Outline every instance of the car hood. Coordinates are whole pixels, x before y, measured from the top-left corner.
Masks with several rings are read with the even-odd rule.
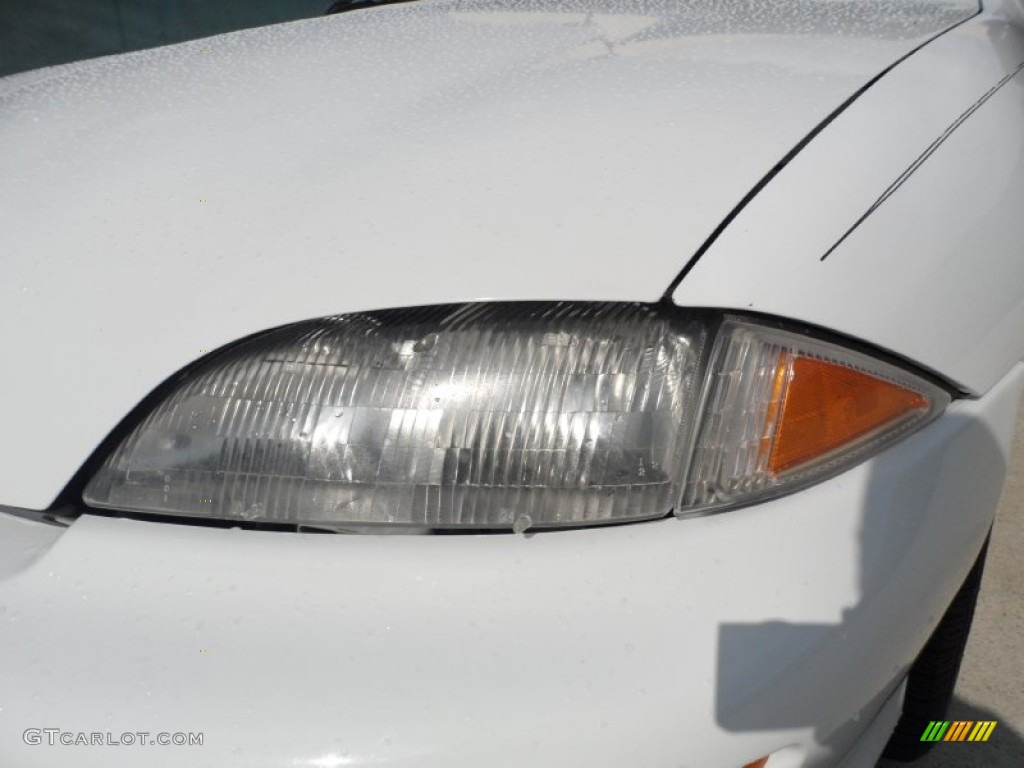
[[[741,198],[814,127],[877,74],[943,30],[976,12],[974,3],[718,0],[703,2],[422,2],[264,28],[35,72],[0,80],[0,329],[0,399],[6,406],[0,441],[0,503],[29,508],[46,508],[105,436],[153,388],[203,352],[262,329],[314,316],[364,309],[486,299],[658,300],[692,253]]]

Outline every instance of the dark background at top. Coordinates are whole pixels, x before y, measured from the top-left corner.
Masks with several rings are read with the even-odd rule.
[[[239,29],[322,15],[331,0],[0,0],[0,76],[41,67],[194,39]]]

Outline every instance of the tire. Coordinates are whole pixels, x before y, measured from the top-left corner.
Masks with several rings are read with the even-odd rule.
[[[910,669],[902,714],[883,753],[883,757],[898,762],[911,762],[928,753],[935,743],[920,741],[929,722],[944,719],[951,701],[971,626],[983,573],[989,541],[987,537],[978,558],[931,637]]]

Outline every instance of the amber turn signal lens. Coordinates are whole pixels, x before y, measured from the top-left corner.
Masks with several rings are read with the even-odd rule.
[[[747,764],[742,767],[744,768],[764,768],[767,764],[768,758],[767,756],[753,762]]]
[[[679,515],[696,514],[777,497],[839,473],[872,456],[938,417],[951,400],[948,393],[923,377],[884,360],[806,334],[763,326],[736,317],[725,320],[716,341],[711,379],[712,386],[704,405],[701,427]]]
[[[851,442],[865,437],[905,418],[928,410],[929,402],[919,393],[852,368],[821,359],[783,353],[776,373],[774,397],[777,407],[769,410],[768,418],[776,423],[766,425],[766,434],[773,434],[767,469],[771,474],[779,475],[810,460],[819,458]]]

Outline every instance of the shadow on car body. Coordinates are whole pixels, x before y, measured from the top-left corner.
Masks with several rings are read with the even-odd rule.
[[[992,522],[971,512],[970,505],[995,510],[1008,463],[999,438],[984,421],[954,409],[904,443],[920,440],[916,459],[888,461],[901,446],[875,457],[860,507],[857,601],[843,609],[840,622],[796,623],[783,618],[757,623],[724,623],[719,626],[716,679],[716,723],[728,732],[813,729],[815,741],[831,753],[831,760],[840,760],[906,675],[915,658],[970,569]],[[933,751],[1006,756],[1022,752],[1021,737],[1010,728],[997,728],[988,744],[941,744]],[[973,707],[959,699],[949,712],[936,711],[931,719],[998,720],[998,715]],[[832,573],[809,573],[807,577],[841,582],[845,567],[840,563]],[[879,627],[892,627],[892,634],[878,632]],[[1020,760],[989,765],[1021,765]],[[963,542],[976,543],[967,554]]]

